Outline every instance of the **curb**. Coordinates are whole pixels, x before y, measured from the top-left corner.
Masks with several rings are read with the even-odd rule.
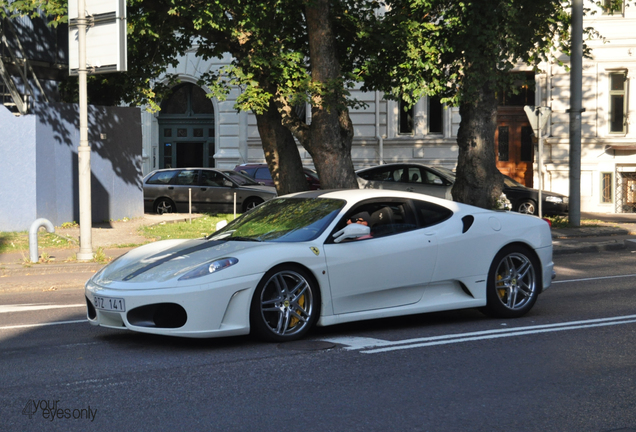
[[[556,242],[553,243],[553,255],[560,255],[580,253],[588,253],[610,251],[615,251],[627,249],[632,250],[636,250],[636,240],[628,240],[620,241],[616,240],[616,241],[580,243],[571,246],[567,245],[555,245]],[[632,248],[627,246],[627,242],[631,242]]]

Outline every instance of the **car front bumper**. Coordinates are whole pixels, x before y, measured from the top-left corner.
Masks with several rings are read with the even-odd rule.
[[[92,325],[118,329],[125,329],[146,333],[196,338],[204,338],[247,334],[250,332],[249,313],[253,292],[262,275],[251,275],[216,283],[161,289],[136,289],[132,283],[127,290],[125,282],[114,288],[102,287],[89,280],[84,288],[87,304],[87,318]],[[95,297],[108,300],[122,299],[125,310],[105,310],[97,307]]]

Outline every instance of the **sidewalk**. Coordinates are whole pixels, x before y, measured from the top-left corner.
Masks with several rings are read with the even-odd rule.
[[[603,213],[593,213],[581,212],[581,221],[593,221],[595,226],[583,226],[576,228],[552,228],[554,255],[577,253],[599,252],[625,249],[636,250],[636,213],[609,214]]]
[[[552,230],[554,255],[564,254],[597,252],[626,249],[636,250],[636,214],[604,214],[582,213],[581,220],[595,220],[597,226],[584,226],[577,228],[556,228]],[[29,251],[0,254],[0,276],[27,274],[33,275],[38,274],[42,275],[80,271],[96,271],[103,267],[104,263],[86,262],[77,262],[73,258],[79,249],[79,228],[57,229],[57,234],[77,240],[78,247],[67,249],[40,249],[39,253],[46,252],[52,259],[49,263],[28,264]],[[190,218],[188,214],[167,214],[161,215],[147,214],[140,218],[97,225],[92,228],[92,238],[93,252],[100,247],[108,258],[113,259],[125,253],[137,245],[148,242],[147,238],[139,235],[137,231],[140,226],[186,221]],[[192,215],[193,219],[201,215]]]

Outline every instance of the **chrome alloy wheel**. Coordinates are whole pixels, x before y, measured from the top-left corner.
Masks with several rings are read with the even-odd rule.
[[[534,215],[537,211],[534,202],[530,201],[525,201],[519,205],[518,210],[519,213],[526,214]]]
[[[266,282],[260,296],[260,311],[262,319],[271,332],[280,337],[288,337],[298,334],[311,324],[310,322],[314,312],[314,295],[311,284],[303,275],[291,270],[284,270],[276,273]]]
[[[498,298],[505,307],[513,311],[522,309],[531,301],[536,297],[537,287],[535,271],[533,263],[525,254],[514,252],[505,256],[499,263],[495,272],[495,290]]]
[[[162,199],[155,205],[156,213],[160,215],[173,212],[173,205],[171,201],[166,199]]]

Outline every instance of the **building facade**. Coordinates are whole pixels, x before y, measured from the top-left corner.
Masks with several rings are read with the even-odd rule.
[[[636,75],[636,9],[624,7],[610,14],[598,9],[597,14],[585,19],[584,27],[590,26],[597,30],[606,40],[585,41],[591,49],[591,58],[583,59],[583,105],[581,139],[581,210],[586,211],[615,213],[636,212],[636,128],[630,126],[631,120],[634,116],[634,96],[636,88],[632,83]],[[551,106],[552,114],[547,137],[545,142],[543,179],[547,189],[567,194],[569,189],[569,105],[570,83],[567,57],[561,55],[543,66],[544,73],[537,75],[537,105]],[[559,66],[559,61],[565,62],[563,66]]]

